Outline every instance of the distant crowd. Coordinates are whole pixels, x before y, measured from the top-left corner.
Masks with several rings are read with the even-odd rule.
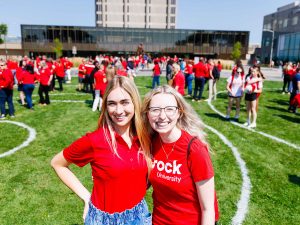
[[[77,91],[89,93],[93,94],[93,111],[101,110],[102,100],[108,82],[115,76],[127,76],[133,80],[139,70],[152,69],[152,90],[161,84],[160,80],[163,70],[165,70],[165,78],[168,84],[178,91],[182,95],[189,98],[196,102],[215,100],[217,97],[217,85],[222,69],[222,62],[200,57],[194,60],[178,58],[175,54],[173,57],[165,56],[153,58],[145,53],[138,56],[120,57],[115,56],[99,55],[95,57],[84,58],[78,67],[78,84]],[[0,60],[0,93],[1,119],[6,117],[5,103],[7,102],[8,106],[8,113],[10,117],[14,117],[14,107],[12,99],[14,85],[18,86],[20,103],[33,111],[32,94],[36,83],[40,84],[38,88],[39,100],[39,104],[45,106],[50,104],[49,91],[63,91],[63,87],[64,83],[71,83],[71,68],[75,65],[66,57],[61,57],[55,60],[45,55],[39,56],[34,59],[25,56],[18,60],[14,59]],[[258,109],[258,104],[259,96],[262,91],[264,75],[261,72],[259,66],[255,65],[249,69],[248,73],[245,72],[241,61],[237,61],[233,67],[231,76],[227,78],[228,106],[225,119],[229,120],[232,106],[234,103],[236,107],[235,121],[239,119],[240,106],[241,98],[245,95],[248,119],[245,125],[255,129],[256,125],[256,113]],[[290,95],[289,111],[294,112],[300,104],[299,89],[299,68],[296,64],[286,63],[283,67],[283,83],[282,94],[289,93]],[[205,101],[202,96],[205,89],[205,84],[208,84],[208,97]],[[59,86],[56,89],[56,80]]]

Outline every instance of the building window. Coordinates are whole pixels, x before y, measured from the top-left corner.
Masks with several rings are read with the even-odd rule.
[[[129,6],[127,6],[127,12],[129,12]]]
[[[105,21],[107,21],[107,15],[105,15]]]
[[[292,20],[292,25],[297,25],[298,23],[298,16],[294,16]]]
[[[102,21],[102,14],[96,16],[98,16],[98,20],[97,18],[98,21]]]
[[[176,0],[171,0],[171,4],[174,5],[176,4]]]
[[[127,15],[127,22],[129,22],[129,15]]]
[[[149,13],[151,13],[151,7],[149,7]]]
[[[288,23],[288,19],[284,19],[283,26],[284,28],[287,27]]]
[[[175,26],[173,25],[169,27],[172,29],[175,29]]]
[[[175,17],[173,15],[170,19],[171,24],[172,23],[175,23]]]
[[[107,5],[105,5],[105,12],[107,12]]]
[[[176,8],[175,7],[171,7],[171,14],[175,14],[176,12]]]

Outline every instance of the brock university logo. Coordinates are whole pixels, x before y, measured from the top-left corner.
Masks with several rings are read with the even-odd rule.
[[[181,168],[182,164],[177,164],[177,160],[172,161],[174,162],[169,162],[165,163],[162,161],[154,160],[153,165],[152,167],[154,168],[156,167],[158,171],[163,172],[161,171],[165,171],[168,174],[181,174],[180,170],[180,166]]]

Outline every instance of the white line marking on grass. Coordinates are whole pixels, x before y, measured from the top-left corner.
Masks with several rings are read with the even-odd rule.
[[[2,158],[10,155],[15,153],[17,151],[29,145],[36,137],[36,133],[35,129],[30,127],[25,124],[20,122],[8,121],[0,121],[0,123],[10,123],[19,126],[28,130],[29,134],[29,136],[26,141],[25,141],[20,145],[4,153],[0,154],[0,158]]]
[[[83,96],[91,96],[87,93],[49,93],[49,96],[59,96],[68,95]],[[38,94],[34,94],[31,96],[35,97],[40,96]]]
[[[251,186],[250,178],[249,178],[247,169],[246,164],[243,159],[242,159],[238,150],[224,135],[215,129],[207,125],[204,126],[214,133],[219,136],[220,139],[231,149],[238,164],[240,168],[242,176],[242,185],[240,198],[237,204],[237,210],[233,218],[231,223],[235,225],[237,225],[242,224],[245,218],[248,211],[248,206],[250,198]]]
[[[298,150],[300,150],[300,146],[297,145],[289,142],[287,141],[272,135],[266,133],[261,131],[259,131],[246,127],[239,123],[232,121],[230,121],[230,123],[240,127],[241,128],[246,129],[252,132],[261,134],[261,135],[269,138],[275,141],[285,144]],[[224,118],[225,118],[225,114],[224,114],[219,111],[212,105],[211,100],[209,100],[208,103],[211,109]],[[220,93],[227,92],[225,91],[221,91],[216,94],[218,95]]]

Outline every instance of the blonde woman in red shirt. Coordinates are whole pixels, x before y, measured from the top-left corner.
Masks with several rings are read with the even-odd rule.
[[[93,225],[100,224],[104,225],[117,224],[132,225],[130,224],[143,225],[151,225],[151,218],[144,197],[146,193],[148,168],[146,158],[149,159],[150,152],[149,151],[150,140],[140,114],[140,109],[141,105],[138,91],[132,80],[126,77],[116,76],[108,85],[104,96],[102,109],[98,123],[98,129],[80,138],[55,156],[50,163],[60,178],[84,203],[84,208],[83,217],[86,225]],[[82,167],[88,164],[91,165],[93,181],[93,188],[92,195],[69,168],[72,163]]]
[[[218,210],[214,187],[214,173],[212,163],[209,156],[208,145],[205,141],[202,122],[193,109],[176,90],[167,85],[164,85],[153,90],[146,95],[143,102],[142,115],[149,132],[149,135],[152,139],[152,154],[153,168],[150,174],[149,179],[153,188],[153,225],[213,225],[218,218]]]

